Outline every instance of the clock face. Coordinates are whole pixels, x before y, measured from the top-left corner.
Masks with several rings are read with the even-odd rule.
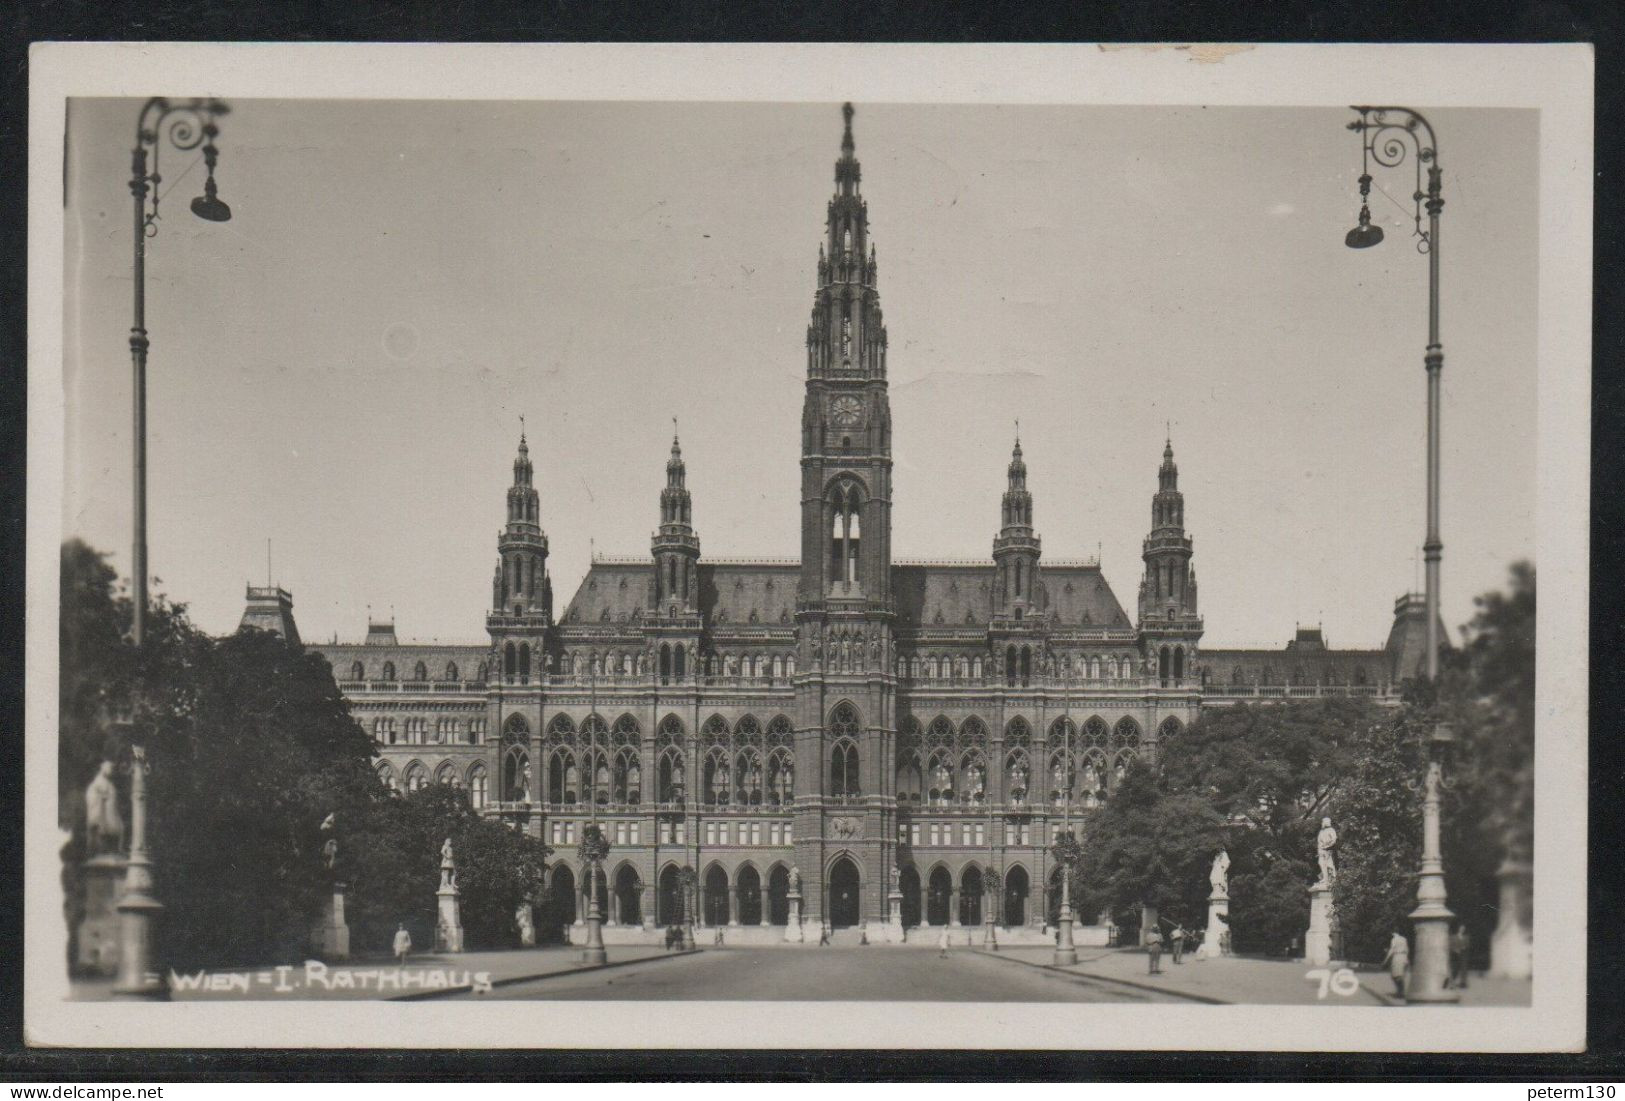
[[[862,405],[858,398],[848,395],[843,395],[832,400],[830,407],[831,419],[838,426],[844,428],[856,427],[862,420]]]

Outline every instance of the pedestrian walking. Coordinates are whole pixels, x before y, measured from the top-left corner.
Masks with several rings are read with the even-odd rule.
[[[1163,947],[1163,939],[1159,930],[1154,927],[1147,934],[1146,941],[1149,963],[1149,974],[1161,974],[1160,963]]]
[[[821,922],[820,927],[820,933],[819,946],[830,946],[830,929],[827,922]]]
[[[716,926],[714,937],[714,946],[719,947],[724,946],[724,935],[723,926]]]
[[[939,952],[939,958],[948,958],[949,939],[948,928],[945,924],[941,929],[938,942]]]
[[[1396,930],[1392,935],[1387,951],[1382,962],[1388,966],[1390,976],[1394,983],[1396,996],[1404,996],[1406,977],[1409,965],[1409,948],[1404,934]]]
[[[1176,924],[1170,936],[1170,941],[1172,961],[1175,965],[1181,964],[1186,937],[1186,933],[1181,925]]]
[[[411,950],[412,944],[411,937],[404,923],[400,923],[393,941],[393,951],[399,965],[404,965]]]
[[[1468,961],[1471,945],[1471,941],[1464,922],[1457,927],[1450,940],[1451,982],[1458,989],[1466,990],[1468,983]]]

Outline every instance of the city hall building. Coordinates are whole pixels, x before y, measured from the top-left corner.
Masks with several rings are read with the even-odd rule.
[[[1172,444],[1162,449],[1131,617],[1094,560],[1045,558],[1018,439],[988,558],[971,561],[903,561],[892,557],[892,425],[887,382],[887,341],[848,105],[808,327],[802,432],[800,559],[720,559],[703,554],[677,439],[650,503],[660,522],[646,555],[595,558],[568,604],[556,610],[532,461],[520,436],[481,642],[455,646],[401,643],[392,623],[370,623],[363,643],[320,645],[355,715],[379,743],[379,776],[401,791],[441,782],[466,788],[474,806],[541,837],[554,847],[544,927],[570,926],[585,916],[585,878],[574,852],[584,826],[596,820],[612,842],[602,893],[607,940],[644,939],[682,916],[679,869],[695,869],[699,920],[737,939],[783,938],[792,874],[799,880],[804,922],[842,927],[887,922],[895,883],[902,925],[977,926],[989,915],[1012,936],[1036,935],[1059,891],[1047,846],[1070,819],[1101,801],[1134,758],[1151,759],[1205,708],[1240,701],[1358,694],[1391,701],[1422,660],[1422,598],[1402,596],[1384,648],[1331,651],[1316,630],[1299,630],[1283,649],[1208,651]],[[287,591],[251,587],[243,623],[298,637]]]

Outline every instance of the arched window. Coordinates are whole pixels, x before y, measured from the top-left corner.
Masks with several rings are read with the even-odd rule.
[[[459,678],[459,672],[457,664],[453,661],[448,661],[445,672],[445,680],[450,681],[457,681]]]
[[[531,665],[531,652],[528,643],[521,643],[519,649],[519,674],[522,682],[529,679]]]
[[[518,668],[517,661],[517,647],[510,641],[504,647],[504,673],[510,679],[517,675]]]
[[[862,790],[857,745],[860,729],[859,717],[851,704],[841,703],[831,714],[829,730],[834,742],[830,758],[831,793],[836,797],[847,798],[859,796]]]
[[[1011,645],[1006,648],[1006,680],[1007,686],[1012,687],[1016,686],[1019,673],[1018,662],[1018,653],[1015,645]]]
[[[1182,730],[1182,725],[1176,717],[1169,717],[1159,726],[1159,741],[1166,742],[1178,737]]]
[[[1183,647],[1175,647],[1173,655],[1173,667],[1172,672],[1174,683],[1177,685],[1183,683],[1184,671],[1184,662],[1185,652]]]
[[[399,789],[393,768],[387,761],[379,765],[376,770],[379,781],[393,793],[398,793]]]
[[[743,805],[761,805],[764,799],[764,783],[766,779],[762,754],[763,736],[759,723],[753,716],[747,715],[740,718],[736,724],[734,732],[735,757],[734,764],[734,802]]]
[[[449,762],[445,762],[436,770],[435,783],[446,786],[458,786],[458,777],[455,767]]]
[[[388,681],[394,681],[396,678],[396,671],[393,662],[385,662],[383,669],[383,680]]]
[[[471,807],[476,810],[481,810],[486,806],[488,797],[488,778],[486,769],[483,764],[477,763],[470,770],[468,776],[468,783]]]
[[[414,668],[414,681],[423,682],[428,680],[427,666],[423,661],[418,661]]]
[[[925,791],[922,752],[923,737],[918,720],[910,716],[903,719],[899,732],[895,756],[896,778],[896,791],[899,802],[921,803]]]
[[[832,583],[839,585],[847,592],[858,580],[858,566],[861,541],[861,501],[857,487],[849,483],[843,483],[834,488],[829,502],[832,524],[830,547],[830,576]]]
[[[933,805],[944,805],[954,801],[957,763],[956,741],[952,725],[945,717],[939,716],[930,723],[924,734],[925,780],[929,802]]]
[[[529,725],[521,714],[513,713],[503,724],[502,788],[500,797],[502,801],[528,803],[531,778],[529,752]]]
[[[415,792],[427,785],[429,779],[427,771],[420,763],[414,762],[408,766],[405,775],[405,790],[409,793]]]
[[[1021,661],[1020,672],[1021,684],[1024,688],[1031,683],[1032,661],[1032,652],[1030,647],[1024,645],[1021,650]]]
[[[365,680],[363,662],[357,661],[352,664],[350,680],[355,681],[361,681]]]

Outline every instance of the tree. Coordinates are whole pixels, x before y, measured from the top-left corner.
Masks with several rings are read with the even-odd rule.
[[[61,549],[62,655],[59,778],[64,816],[75,823],[75,837],[63,853],[72,929],[81,910],[75,871],[83,854],[81,793],[102,759],[128,762],[128,747],[111,720],[118,714],[145,744],[150,765],[148,840],[156,855],[159,894],[167,906],[158,927],[160,958],[176,968],[240,965],[299,959],[326,892],[318,825],[329,812],[350,815],[382,796],[370,764],[374,744],[350,716],[325,661],[264,632],[247,631],[216,641],[193,629],[182,607],[158,597],[147,620],[147,636],[139,651],[125,637],[132,609],[104,555],[75,540]]]
[[[1154,905],[1161,914],[1190,925],[1205,911],[1208,861],[1223,844],[1223,819],[1205,799],[1189,793],[1168,791],[1162,778],[1138,760],[1131,765],[1105,805],[1087,819],[1080,879],[1096,885],[1103,901],[1122,925],[1133,925],[1139,920],[1132,911],[1143,905]]]
[[[1360,699],[1334,699],[1260,707],[1241,705],[1205,712],[1177,738],[1162,747],[1161,772],[1167,792],[1206,806],[1224,825],[1203,856],[1200,903],[1187,899],[1190,920],[1203,923],[1211,858],[1222,844],[1231,857],[1229,915],[1236,951],[1275,954],[1289,951],[1307,927],[1309,914],[1308,886],[1316,879],[1315,835],[1358,761],[1372,724],[1378,720],[1375,709]]]
[[[375,804],[349,835],[347,910],[357,951],[386,951],[397,924],[404,921],[416,944],[432,944],[437,922],[440,851],[444,839],[451,838],[456,861],[461,915],[467,948],[513,947],[519,940],[514,914],[521,902],[542,902],[545,861],[551,850],[540,840],[474,812],[463,789],[433,783],[403,797],[389,797]]]

